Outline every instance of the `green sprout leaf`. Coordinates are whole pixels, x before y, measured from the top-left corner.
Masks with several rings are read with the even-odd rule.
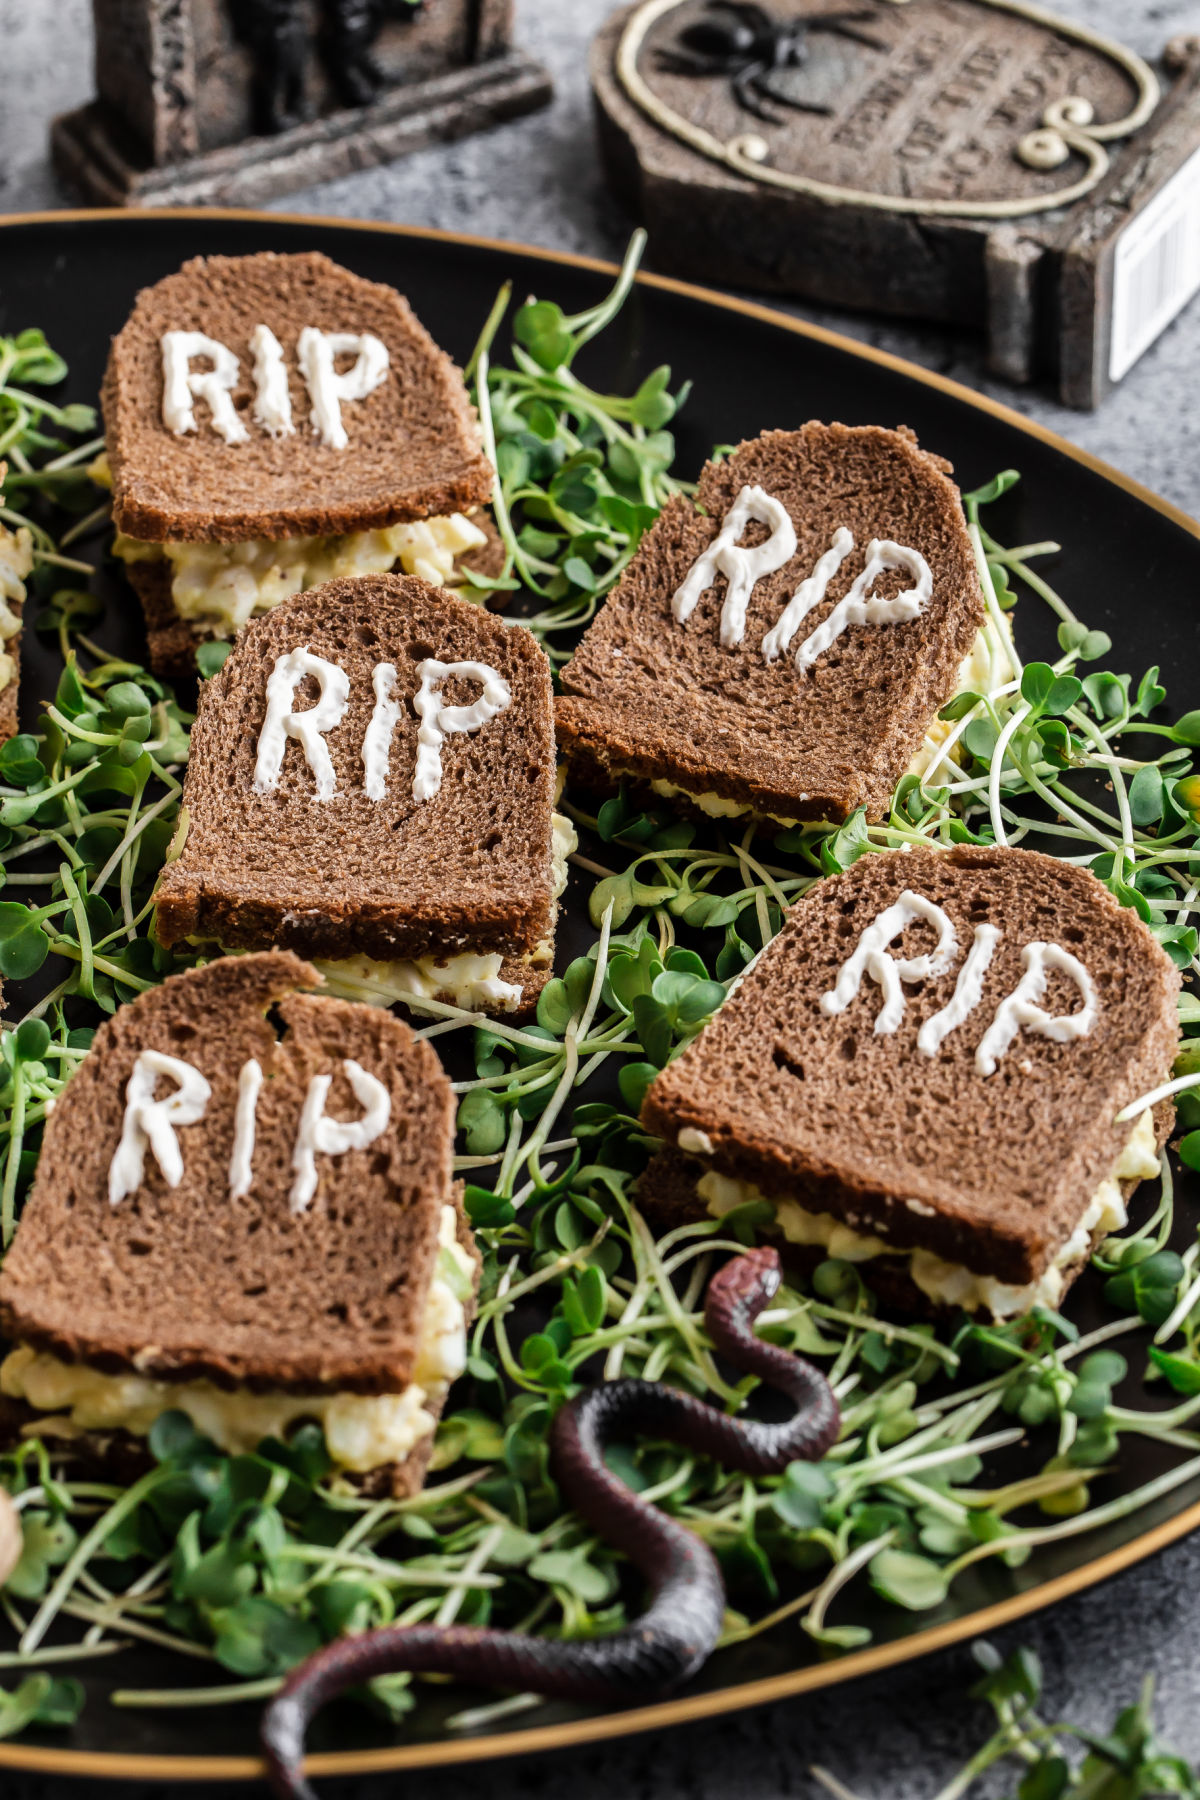
[[[909,1551],[888,1548],[880,1551],[872,1560],[869,1566],[871,1584],[880,1595],[895,1604],[911,1611],[925,1611],[933,1609],[945,1601],[948,1591],[947,1577],[943,1569],[931,1560]]]
[[[214,640],[201,643],[196,649],[196,664],[200,676],[205,679],[211,678],[222,668],[233,648],[232,641]]]
[[[1172,1251],[1163,1250],[1109,1278],[1104,1287],[1105,1300],[1112,1306],[1124,1312],[1135,1312],[1149,1325],[1156,1327],[1164,1323],[1173,1309],[1180,1284],[1185,1276],[1181,1258]]]
[[[827,874],[840,872],[848,868],[871,849],[865,808],[857,809],[842,827],[822,843],[820,853],[822,867]]]

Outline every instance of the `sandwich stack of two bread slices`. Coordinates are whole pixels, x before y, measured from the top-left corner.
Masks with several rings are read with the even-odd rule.
[[[106,1021],[47,1124],[35,1184],[0,1276],[0,1329],[13,1348],[0,1366],[0,1432],[10,1442],[30,1432],[63,1443],[86,1460],[128,1469],[148,1459],[147,1434],[164,1411],[183,1411],[221,1450],[241,1454],[309,1419],[321,1424],[335,1472],[371,1490],[406,1495],[421,1488],[444,1395],[462,1369],[478,1277],[478,1260],[452,1172],[454,1097],[433,1051],[389,1012],[307,993],[320,979],[312,968],[286,952],[225,959],[171,978]]]
[[[625,783],[642,798],[724,818],[844,821],[858,806],[879,817],[906,768],[929,753],[925,736],[962,680],[986,613],[971,544],[949,464],[921,450],[909,431],[810,423],[795,431],[768,431],[703,468],[695,502],[678,496],[667,503],[563,672],[555,725],[573,782],[603,792]]]
[[[168,946],[186,939],[235,951],[282,947],[319,960],[325,974],[352,997],[422,1001],[521,1015],[532,1009],[552,969],[556,915],[575,834],[554,811],[554,742],[550,667],[532,634],[416,578],[385,575],[344,580],[287,600],[245,629],[219,673],[202,685],[184,788],[181,838],[157,888],[157,935]]]
[[[402,568],[434,583],[464,580],[472,567],[495,572],[499,542],[486,510],[494,479],[460,372],[434,342],[398,292],[354,275],[318,253],[199,258],[140,294],[132,315],[113,343],[101,393],[117,537],[114,545],[145,610],[151,665],[168,678],[191,672],[199,643],[227,638],[285,596],[339,577]]]
[[[800,1262],[843,1257],[889,1304],[921,1312],[946,1306],[1008,1319],[1040,1303],[1055,1308],[1098,1240],[1123,1227],[1131,1188],[1156,1172],[1173,1113],[1170,1104],[1140,1105],[1169,1080],[1178,1041],[1178,974],[1146,926],[1088,872],[1031,851],[964,847],[868,855],[796,901],[782,929],[694,1045],[655,1079],[644,1098],[642,1122],[667,1144],[642,1177],[641,1204],[662,1225],[721,1215],[750,1200],[770,1204],[770,1230]]]

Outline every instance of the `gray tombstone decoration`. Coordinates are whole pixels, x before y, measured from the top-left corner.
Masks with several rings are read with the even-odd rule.
[[[55,165],[66,181],[89,203],[116,205],[219,204],[248,205],[480,129],[545,104],[552,93],[547,72],[512,44],[512,0],[94,0],[97,96],[91,103],[54,121],[51,141]]]
[[[639,0],[617,13],[593,43],[592,76],[602,147],[611,183],[648,228],[654,264],[679,274],[881,313],[985,328],[992,371],[1018,383],[1050,375],[1068,405],[1094,407],[1200,288],[1200,38],[1177,38],[1165,50],[1163,80],[1132,51],[1024,0],[773,0]]]

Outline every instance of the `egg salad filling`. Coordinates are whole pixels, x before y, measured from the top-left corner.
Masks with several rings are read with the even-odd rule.
[[[909,1279],[934,1302],[971,1312],[987,1310],[996,1321],[1021,1316],[1037,1303],[1055,1308],[1065,1292],[1067,1271],[1089,1253],[1092,1243],[1124,1227],[1128,1218],[1119,1182],[1152,1178],[1160,1169],[1153,1114],[1146,1110],[1133,1125],[1111,1177],[1101,1182],[1075,1229],[1041,1277],[1026,1286],[1011,1286],[947,1261],[928,1251],[899,1249],[877,1236],[861,1233],[831,1215],[811,1213],[792,1200],[769,1199],[755,1185],[708,1171],[697,1184],[710,1216],[719,1218],[748,1201],[765,1201],[774,1208],[778,1230],[787,1242],[822,1249],[832,1258],[863,1263],[882,1257],[907,1258]]]
[[[707,815],[718,819],[748,816],[756,811],[750,805],[738,802],[711,791],[694,793],[679,785],[664,779],[654,779],[649,784],[653,792],[667,798],[681,797],[689,801]],[[759,814],[784,827],[792,828],[800,823],[796,819],[774,814]],[[632,770],[623,772],[632,776]]]
[[[224,1390],[207,1381],[172,1383],[131,1374],[109,1375],[82,1364],[69,1364],[27,1345],[17,1346],[0,1365],[0,1392],[54,1416],[28,1424],[26,1435],[121,1431],[145,1437],[158,1416],[171,1409],[185,1412],[198,1430],[229,1454],[249,1453],[267,1436],[282,1438],[301,1419],[320,1423],[330,1458],[339,1469],[362,1474],[388,1463],[403,1461],[436,1426],[428,1401],[437,1406],[466,1365],[466,1321],[464,1301],[471,1291],[474,1273],[471,1258],[458,1241],[456,1209],[444,1206],[440,1222],[438,1260],[430,1286],[413,1382],[400,1393],[391,1394],[254,1392],[244,1388]]]
[[[20,632],[22,622],[19,612],[12,610],[24,602],[26,595],[25,582],[33,569],[33,541],[30,531],[24,527],[12,530],[0,524],[0,691],[14,679],[16,668],[14,656],[4,647]]]
[[[234,635],[253,617],[270,611],[288,596],[339,578],[387,572],[398,564],[406,574],[418,576],[435,585],[452,585],[464,579],[455,559],[488,543],[485,532],[465,514],[455,514],[328,538],[296,538],[279,541],[253,540],[236,543],[169,542],[149,543],[117,533],[112,550],[127,563],[168,560],[172,571],[172,598],[179,616],[223,639]]]
[[[464,953],[441,960],[432,956],[418,959],[387,961],[364,955],[341,959],[317,959],[316,964],[333,990],[347,997],[387,1005],[398,997],[413,996],[423,999],[443,999],[466,1010],[514,1010],[521,1002],[523,986],[499,979],[505,957],[500,953]],[[564,815],[552,814],[553,895],[556,902],[565,888],[569,872],[568,861],[578,842],[573,825]],[[542,968],[552,959],[553,941],[546,939],[521,961],[531,968]]]

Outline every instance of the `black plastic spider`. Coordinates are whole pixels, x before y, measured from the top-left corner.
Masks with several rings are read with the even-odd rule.
[[[669,72],[697,76],[729,76],[735,99],[741,108],[770,125],[784,122],[763,101],[824,115],[832,108],[786,95],[773,87],[769,78],[774,70],[803,67],[810,57],[809,34],[829,32],[883,51],[889,46],[854,27],[878,21],[875,11],[829,13],[782,22],[748,0],[709,0],[709,15],[686,26],[679,34],[676,48],[659,52],[659,65]]]

